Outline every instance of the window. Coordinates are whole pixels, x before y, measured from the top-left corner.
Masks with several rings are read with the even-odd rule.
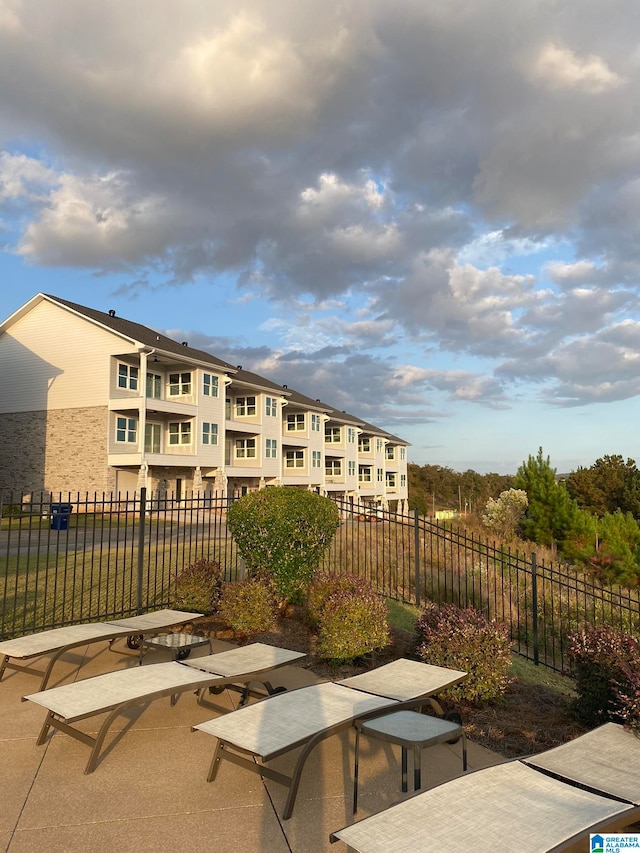
[[[137,443],[137,418],[116,417],[116,442]]]
[[[355,461],[348,460],[348,475],[351,476],[355,476],[356,472],[356,465]]]
[[[319,415],[315,414],[311,414],[311,430],[314,431],[320,432],[321,426],[321,420]]]
[[[250,416],[256,416],[256,396],[249,396],[247,397],[237,397],[235,405],[237,417]]]
[[[277,417],[277,401],[275,398],[267,396],[265,399],[265,410],[266,416]]]
[[[162,390],[162,376],[154,373],[147,373],[146,378],[146,395],[148,398],[159,399],[161,398]]]
[[[406,458],[406,449],[405,447],[401,447],[400,450],[400,460],[404,461]]]
[[[176,396],[191,395],[191,372],[184,372],[182,373],[173,373],[169,374],[169,396]]]
[[[148,453],[161,453],[161,431],[162,429],[160,424],[147,422],[145,425],[145,445],[144,450]]]
[[[291,450],[286,452],[285,457],[285,464],[287,468],[304,468],[305,463],[304,460],[304,450]]]
[[[370,483],[372,479],[372,471],[370,467],[366,466],[360,466],[358,478],[360,483]]]
[[[322,455],[320,451],[315,451],[315,449],[312,453],[312,468],[321,468],[322,460]]]
[[[202,422],[202,444],[214,446],[218,444],[218,424],[214,423]]]
[[[389,444],[386,448],[386,459],[389,460],[395,460],[395,447],[390,445]]]
[[[347,437],[348,443],[355,443],[356,433],[355,429],[351,427],[349,427],[347,431]]]
[[[191,422],[173,422],[169,424],[169,445],[187,445],[191,444]]]
[[[295,414],[287,414],[287,431],[304,431],[306,427],[305,426],[305,417],[304,413],[299,413]]]
[[[212,374],[204,373],[203,376],[203,396],[218,397],[219,385],[218,377]]]
[[[396,476],[395,472],[386,472],[386,484],[387,488],[392,489],[396,489]]]
[[[325,427],[325,443],[340,443],[342,438],[341,429],[340,427]]]
[[[367,437],[364,438],[360,438],[358,444],[358,449],[360,453],[371,453],[371,439]]]
[[[342,472],[342,460],[336,459],[338,460],[325,460],[325,474],[328,476],[341,476]]]
[[[376,441],[376,452],[381,453],[383,450],[384,446],[384,442],[381,438],[377,438]]]
[[[256,458],[256,441],[255,437],[250,439],[237,439],[235,442],[235,454],[236,458]]]
[[[383,481],[383,473],[384,473],[382,468],[377,468],[377,482],[382,483]]]
[[[266,458],[270,458],[274,459],[277,458],[277,440],[266,438]]]
[[[130,390],[138,390],[138,381],[139,371],[138,367],[127,365],[122,363],[118,365],[118,387]]]
[[[406,474],[401,474],[400,477],[400,484],[402,488],[405,488],[407,483],[407,478]]]

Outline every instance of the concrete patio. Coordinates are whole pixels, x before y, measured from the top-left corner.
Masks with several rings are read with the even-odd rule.
[[[211,718],[215,713],[198,705],[193,694],[184,695],[174,707],[165,699],[151,703],[146,710],[118,718],[94,774],[84,775],[88,747],[58,732],[42,746],[35,745],[46,711],[32,702],[20,702],[21,696],[37,691],[38,679],[22,673],[7,672],[0,686],[0,785],[3,793],[0,814],[0,849],[12,853],[82,853],[94,851],[143,852],[208,848],[215,851],[287,853],[314,853],[346,850],[344,843],[329,845],[329,833],[352,822],[353,730],[320,743],[306,764],[292,819],[281,821],[286,794],[285,788],[225,762],[215,783],[206,780],[215,740],[191,729],[192,725]],[[399,747],[362,737],[358,820],[401,799]],[[102,642],[68,652],[54,672],[50,687],[120,668],[137,665],[137,657],[119,640],[114,654]],[[423,788],[435,785],[461,774],[461,745],[440,744],[425,751],[423,758]],[[320,680],[302,664],[274,672],[273,683],[291,688]],[[469,742],[469,768],[474,769],[501,762],[503,757]],[[225,693],[213,699],[230,710],[238,695]],[[294,756],[290,754],[275,761],[273,766],[290,770]],[[145,658],[145,665],[167,659],[163,652],[150,652]],[[88,733],[97,731],[95,718],[79,725]],[[227,642],[213,641],[214,652],[230,648]],[[192,655],[208,652],[199,648]]]

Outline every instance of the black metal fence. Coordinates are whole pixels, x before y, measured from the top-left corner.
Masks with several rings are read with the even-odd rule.
[[[149,495],[143,490],[135,495],[71,496],[0,494],[0,638],[88,620],[111,619],[170,604],[174,580],[181,569],[202,556],[220,562],[226,581],[243,577],[243,565],[226,525],[227,499],[199,495],[179,500],[166,496]],[[365,576],[382,595],[418,606],[427,599],[474,607],[508,625],[516,653],[558,671],[566,670],[566,638],[569,631],[585,626],[606,624],[640,636],[640,592],[601,584],[557,562],[545,564],[534,555],[514,551],[457,528],[449,522],[437,523],[416,515],[366,514],[350,503],[338,503],[343,521],[325,558],[323,569],[338,573],[351,572]]]

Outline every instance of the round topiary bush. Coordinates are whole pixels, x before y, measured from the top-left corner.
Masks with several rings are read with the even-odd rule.
[[[310,582],[340,523],[339,512],[334,502],[313,492],[293,487],[270,487],[246,494],[229,508],[227,522],[249,574],[265,573],[272,579],[277,595],[285,601],[293,598],[304,590]]]
[[[216,612],[222,589],[222,570],[218,562],[203,557],[196,560],[177,575],[173,590],[172,605],[175,609],[200,612],[206,615]]]
[[[309,592],[311,618],[317,626],[317,643],[316,650],[319,657],[338,663],[348,662],[376,650],[384,648],[390,640],[386,603],[383,597],[378,595],[367,581],[357,576],[324,574],[314,579]]]
[[[238,634],[245,636],[269,630],[275,625],[277,614],[277,607],[272,584],[261,579],[247,579],[225,584],[223,588],[218,608],[218,617]]]
[[[505,627],[489,620],[480,612],[472,608],[460,608],[452,604],[438,605],[429,601],[416,625],[417,639],[417,655],[423,662],[468,672],[468,677],[447,691],[444,695],[459,701],[473,702],[494,700],[502,696],[510,682],[511,650],[509,635]]]

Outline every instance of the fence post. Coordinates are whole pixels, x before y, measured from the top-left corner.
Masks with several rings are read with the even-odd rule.
[[[143,572],[144,564],[144,551],[146,516],[146,487],[140,488],[140,499],[137,548],[137,573],[136,596],[136,606],[138,615],[142,613],[143,608],[142,601]]]
[[[419,521],[419,515],[417,507],[414,511],[414,550],[415,554],[414,559],[415,566],[414,583],[415,601],[416,607],[419,607],[421,602],[420,579],[420,541],[418,521]]]
[[[533,627],[532,625],[533,640],[534,664],[539,665],[539,637],[538,614],[538,601],[537,578],[537,556],[534,551],[531,556],[532,590],[532,611]]]

